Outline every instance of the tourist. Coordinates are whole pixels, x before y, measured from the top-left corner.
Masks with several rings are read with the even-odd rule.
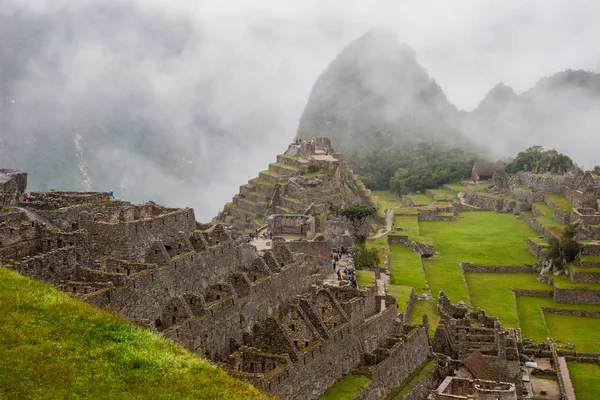
[[[28,193],[25,193],[23,196],[23,201],[26,203],[30,202],[29,201],[29,197]]]
[[[356,288],[358,287],[356,279],[353,276],[351,279],[351,286],[352,288]]]
[[[337,270],[338,281],[341,281],[343,276],[342,273],[342,272],[341,268]]]
[[[269,239],[272,240],[272,237],[273,235],[271,230],[269,233]]]
[[[108,192],[109,196],[111,199],[115,199],[113,191],[112,190]]]

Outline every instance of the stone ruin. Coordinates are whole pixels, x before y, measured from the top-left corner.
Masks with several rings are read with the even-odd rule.
[[[290,145],[284,154],[278,155],[275,163],[271,163],[268,169],[259,173],[259,176],[242,185],[239,192],[217,217],[216,221],[231,225],[243,231],[252,231],[263,228],[267,223],[274,233],[287,233],[304,236],[309,239],[328,222],[333,211],[352,203],[370,202],[370,193],[354,175],[341,154],[334,151],[328,138],[317,138],[313,140],[299,139]]]
[[[215,224],[206,229],[196,222],[193,210],[163,207],[153,203],[135,205],[125,201],[108,199],[104,193],[49,192],[33,194],[30,203],[20,202],[4,208],[0,214],[0,264],[21,274],[50,284],[78,299],[121,316],[155,331],[218,364],[232,375],[248,381],[270,394],[287,399],[314,399],[349,372],[365,374],[373,381],[362,393],[364,399],[382,398],[424,363],[431,355],[426,328],[404,324],[398,317],[398,306],[394,297],[387,295],[377,281],[361,289],[325,284],[324,279],[332,266],[321,254],[331,250],[333,244],[329,240],[274,241],[271,250],[258,251],[234,229],[223,224]]]
[[[531,347],[531,343],[522,339],[520,329],[512,328],[503,328],[496,318],[487,316],[483,310],[472,312],[463,304],[453,304],[442,290],[438,297],[438,310],[440,321],[436,329],[432,345],[433,351],[440,363],[446,363],[446,368],[449,372],[438,387],[429,393],[428,400],[456,399],[495,399],[506,400],[535,399],[529,377],[541,371],[535,369],[530,370],[528,366],[535,355],[549,356],[548,349]],[[541,370],[542,375],[556,375],[556,370]]]

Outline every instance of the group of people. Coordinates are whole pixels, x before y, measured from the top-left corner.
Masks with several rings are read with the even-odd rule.
[[[350,286],[357,289],[358,285],[356,279],[356,274],[349,248],[344,246],[334,248],[331,254],[331,257],[333,269],[336,274],[338,281],[346,280],[350,281]],[[342,267],[341,263],[342,258],[345,254],[349,258],[349,262],[348,262]]]
[[[22,197],[22,201],[25,203],[29,203],[30,197],[28,193],[24,193]],[[19,192],[17,191],[15,194],[15,201],[18,203],[21,197]]]
[[[247,242],[249,243],[254,240],[258,240],[260,237],[258,230],[256,230],[253,232],[248,233],[245,237]],[[267,232],[266,230],[262,232],[262,238],[272,240],[272,232]]]

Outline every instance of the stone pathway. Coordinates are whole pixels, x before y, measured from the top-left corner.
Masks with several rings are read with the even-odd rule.
[[[574,391],[568,370],[566,359],[563,357],[558,357],[559,367],[559,371],[563,379],[564,384],[566,393],[565,394],[569,400],[576,400],[575,392]]]

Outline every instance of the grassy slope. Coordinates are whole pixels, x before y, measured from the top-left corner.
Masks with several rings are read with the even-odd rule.
[[[319,400],[352,400],[366,388],[371,383],[371,379],[363,375],[356,375],[350,374],[345,376],[343,380],[337,382],[326,391],[323,395],[319,397]]]
[[[514,292],[509,289],[521,289],[547,291],[551,291],[552,287],[544,283],[538,282],[536,274],[522,273],[466,273],[465,276],[467,283],[472,304],[475,308],[480,307],[484,309],[488,315],[496,316],[504,326],[515,327],[519,327],[519,321]]]
[[[240,398],[255,399],[264,398],[257,389],[228,375],[208,362],[156,334],[74,299],[48,286],[24,277],[4,268],[0,268],[0,369],[0,398],[109,398],[130,399],[151,398],[155,399],[188,398],[234,399]]]
[[[390,265],[390,283],[397,285],[410,286],[415,288],[415,292],[420,293],[424,293],[427,291],[423,288],[426,284],[425,275],[421,263],[421,259],[420,255],[407,248],[401,244],[393,244],[389,246],[391,256]]]
[[[578,400],[594,400],[598,399],[598,391],[600,387],[600,367],[596,365],[592,364],[569,362],[568,367],[570,376],[575,392],[575,394]]]
[[[428,282],[435,297],[442,288],[452,301],[469,301],[468,293],[461,268],[457,262],[466,261],[487,265],[514,265],[533,264],[537,259],[528,251],[525,245],[527,237],[538,236],[523,220],[517,219],[511,214],[503,214],[492,212],[469,212],[460,214],[456,220],[451,222],[443,221],[426,221],[420,223],[420,232],[422,236],[433,237],[435,251],[439,253],[430,259],[425,260],[425,270]]]

